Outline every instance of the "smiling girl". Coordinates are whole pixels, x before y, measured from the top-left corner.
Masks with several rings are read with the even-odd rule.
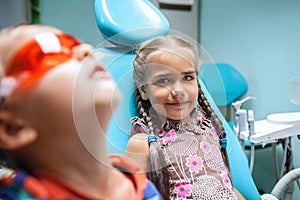
[[[170,36],[161,36],[145,42],[140,45],[134,63],[134,77],[136,88],[136,97],[137,105],[141,115],[132,119],[131,138],[127,147],[128,155],[142,163],[150,178],[156,185],[165,199],[232,199],[243,198],[232,186],[226,150],[226,134],[220,121],[208,103],[201,89],[198,79],[199,58],[197,48],[179,37]]]

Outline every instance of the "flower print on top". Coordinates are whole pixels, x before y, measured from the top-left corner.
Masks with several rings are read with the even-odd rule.
[[[222,172],[221,175],[223,179],[223,183],[230,189],[232,188],[232,186],[231,182],[229,178],[229,176],[227,172]]]
[[[211,148],[211,147],[210,143],[203,141],[200,142],[200,147],[205,154],[209,153],[209,152]]]
[[[162,130],[162,134],[164,136],[162,138],[163,144],[168,145],[166,144],[171,144],[176,138],[176,132],[172,129],[165,134],[163,134],[164,132],[166,131]]]
[[[203,167],[203,159],[202,161],[201,157],[195,155],[191,155],[187,158],[186,159],[186,166],[188,166],[191,173],[195,172],[198,173],[199,173],[200,169],[201,171]]]
[[[185,199],[189,196],[191,195],[191,187],[190,183],[186,182],[181,182],[176,184],[174,190],[173,190],[177,197],[177,199]]]
[[[171,177],[170,182],[170,199],[235,199],[235,195],[233,191],[229,177],[229,170],[224,163],[220,151],[220,145],[219,140],[215,138],[217,134],[209,119],[205,118],[202,109],[197,107],[191,115],[196,118],[195,122],[191,123],[180,122],[174,123],[167,121],[162,125],[160,130],[156,130],[158,137],[158,141],[163,151]],[[132,127],[141,128],[149,135],[149,131],[145,130],[143,118],[135,119]],[[164,138],[169,132],[171,134]]]

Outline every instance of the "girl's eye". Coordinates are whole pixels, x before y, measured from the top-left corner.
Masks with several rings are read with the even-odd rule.
[[[185,81],[189,81],[194,80],[194,77],[190,75],[185,75],[187,76],[184,76],[183,80]]]
[[[169,83],[170,81],[170,80],[166,78],[162,78],[157,80],[156,79],[155,84],[160,85],[164,85]]]

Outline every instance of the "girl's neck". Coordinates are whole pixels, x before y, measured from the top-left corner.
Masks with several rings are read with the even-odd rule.
[[[175,120],[163,117],[164,116],[159,116],[155,118],[154,117],[153,121],[156,126],[156,127],[160,127],[167,122],[174,123],[172,124],[179,123],[184,123],[195,122],[196,120],[196,118],[189,116],[185,118],[179,120]]]

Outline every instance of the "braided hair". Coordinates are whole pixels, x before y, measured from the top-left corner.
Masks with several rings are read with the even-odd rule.
[[[220,140],[221,139],[226,138],[226,133],[224,129],[223,125],[221,121],[212,109],[203,92],[199,83],[198,81],[199,94],[198,95],[198,103],[200,106],[204,111],[207,118],[211,119],[212,124],[218,134]],[[227,153],[226,148],[221,145],[221,152],[223,160],[227,167],[230,169],[228,157]]]
[[[155,135],[155,129],[152,120],[154,115],[150,111],[153,109],[149,99],[143,100],[139,88],[144,87],[146,79],[145,74],[148,56],[152,53],[159,51],[166,52],[178,52],[187,51],[191,57],[193,66],[195,66],[198,75],[199,58],[197,46],[190,43],[176,36],[168,35],[166,36],[160,36],[142,43],[137,51],[136,57],[134,61],[134,79],[136,87],[135,91],[137,106],[142,118],[143,118],[149,128],[150,135]],[[148,178],[154,183],[165,199],[169,198],[170,189],[168,184],[170,177],[166,168],[166,162],[161,148],[156,141],[149,144],[148,171]],[[198,80],[198,103],[205,113],[207,118],[211,119],[213,126],[217,132],[220,139],[227,137],[222,124],[222,123],[210,106],[204,94]],[[222,157],[227,167],[229,168],[229,164],[226,149],[222,146],[221,149]]]
[[[168,172],[166,166],[167,166],[164,157],[163,153],[159,145],[156,140],[149,142],[149,137],[148,135],[149,150],[149,154],[147,168],[147,175],[149,179],[150,180],[151,180],[160,192],[164,199],[169,199],[169,177]],[[150,104],[142,99],[140,93],[138,89],[136,89],[136,98],[139,111],[144,120],[147,124],[149,128],[150,132],[150,136],[156,137],[154,131],[154,126],[151,119],[148,108]]]

